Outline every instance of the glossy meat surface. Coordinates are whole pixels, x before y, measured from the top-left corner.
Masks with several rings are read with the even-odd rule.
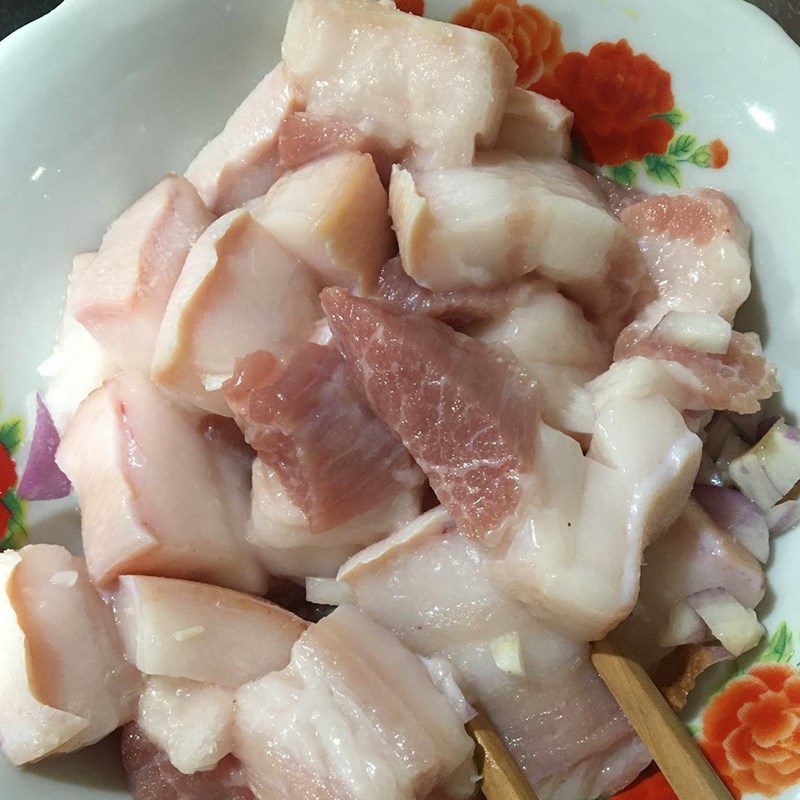
[[[213,770],[185,775],[172,765],[166,753],[149,741],[141,729],[134,722],[123,728],[121,749],[122,759],[130,790],[134,800],[256,800],[243,778],[240,766],[236,759],[230,756],[226,757]]]
[[[158,675],[220,685],[232,689],[271,671],[281,669],[288,663],[290,649],[307,625],[292,613],[262,599],[228,589],[191,581],[149,576],[124,575],[120,579],[112,597],[114,612],[128,657],[145,674]]]
[[[353,608],[345,605],[309,629],[294,646],[290,667],[242,687],[237,694],[235,754],[242,762],[258,800],[313,798],[328,800],[396,800],[426,797],[434,788],[447,782],[472,755],[472,744],[451,704],[434,688],[424,666],[397,639]],[[467,771],[465,782],[458,796],[467,797],[473,788]]]
[[[516,363],[476,341],[456,332],[441,322],[413,316],[391,314],[377,302],[353,297],[338,288],[323,291],[323,304],[335,341],[341,349],[349,368],[358,376],[373,410],[396,432],[429,479],[432,487],[466,534],[497,543],[518,522],[532,471],[540,406],[534,385]]]
[[[122,368],[148,371],[158,330],[170,295],[192,244],[214,219],[214,215],[205,207],[192,184],[182,176],[168,175],[121,215],[108,229],[97,254],[75,277],[70,286],[67,310],[104,348],[113,362]]]
[[[264,199],[253,211],[254,217],[290,252],[311,266],[325,285],[339,285],[368,292],[374,286],[378,269],[396,250],[388,213],[388,197],[369,154],[346,152],[328,156],[285,175],[271,188]]]
[[[124,372],[90,395],[82,404],[70,424],[56,454],[57,463],[71,481],[80,501],[82,517],[81,532],[90,575],[101,585],[108,585],[120,574],[141,573],[202,580],[248,591],[264,591],[267,577],[245,539],[245,527],[249,512],[249,464],[243,461],[240,448],[210,434],[203,415],[172,402],[156,386],[138,373]]]
[[[137,671],[126,662],[110,608],[102,601],[89,579],[84,560],[70,555],[63,547],[40,544],[0,554],[0,573],[4,585],[0,601],[0,731],[3,752],[18,766],[57,752],[68,752],[92,744],[135,716],[140,680]]]
[[[515,65],[504,45],[488,34],[408,14],[369,0],[296,0],[291,9],[281,50],[290,82],[301,92],[310,113],[333,117],[381,140],[386,150],[432,167],[471,163],[476,143],[491,147],[496,138],[506,100],[514,81]]]
[[[650,760],[630,760],[628,770],[603,782],[603,769],[633,736],[620,710],[588,663],[588,648],[548,629],[494,580],[490,557],[480,544],[460,534],[442,508],[432,510],[401,531],[355,556],[340,571],[338,580],[350,586],[364,611],[393,631],[416,653],[444,656],[455,669],[456,678],[470,701],[483,707],[542,798],[559,797],[560,785],[576,772],[581,779],[571,785],[576,797],[596,786],[601,795],[625,784]],[[515,641],[521,674],[510,674],[502,669],[491,652],[493,644],[509,635]]]
[[[290,355],[307,341],[320,314],[318,299],[319,286],[311,270],[300,260],[292,255],[245,210],[236,210],[217,220],[200,237],[191,249],[168,303],[157,339],[151,373],[154,380],[176,397],[209,412],[230,416],[230,410],[222,395],[221,386],[232,374],[236,360],[256,350],[266,349],[279,356]]]
[[[265,193],[282,172],[278,151],[278,136],[281,125],[289,115],[300,108],[297,91],[289,84],[284,65],[280,63],[265,76],[230,117],[221,133],[209,142],[198,154],[187,169],[186,176],[196,187],[205,204],[216,214],[224,214]]]
[[[310,343],[283,367],[270,353],[256,352],[239,362],[235,376],[225,389],[226,397],[249,444],[257,450],[262,461],[274,470],[290,499],[304,514],[312,533],[324,532],[391,503],[400,494],[416,491],[423,479],[408,454],[381,420],[375,417],[358,391],[349,381],[342,356],[334,348]]]
[[[607,207],[595,183],[584,173],[559,158],[526,159],[504,152],[479,154],[472,166],[412,172],[395,167],[390,186],[390,209],[405,270],[420,284],[437,291],[496,286],[533,271],[544,277],[563,284],[601,283],[608,271],[615,244],[625,231]]]

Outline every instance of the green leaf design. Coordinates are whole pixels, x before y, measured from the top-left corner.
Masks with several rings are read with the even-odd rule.
[[[668,112],[663,114],[656,114],[651,116],[651,119],[664,119],[674,128],[678,128],[685,121],[686,117],[685,113],[678,107],[675,107]]]
[[[9,490],[0,500],[11,514],[5,535],[0,542],[0,551],[8,549],[17,549],[27,543],[28,533],[25,523],[25,502],[20,499],[14,490]]]
[[[610,178],[616,182],[624,186],[629,186],[635,184],[637,180],[637,172],[635,164],[631,162],[626,162],[624,164],[607,168],[607,173]]]
[[[14,453],[19,447],[22,441],[23,431],[23,422],[21,417],[14,417],[0,424],[0,444],[2,444],[10,455]]]
[[[690,161],[699,167],[704,168],[709,168],[711,165],[711,155],[709,145],[702,145],[693,152],[689,158]]]
[[[686,157],[695,147],[697,140],[695,136],[688,134],[684,134],[676,137],[671,143],[668,151],[670,155],[680,158]]]
[[[758,662],[767,663],[788,663],[792,658],[794,654],[793,633],[784,620],[778,627],[758,657]]]
[[[649,177],[658,182],[672,185],[679,188],[681,184],[681,177],[680,170],[673,157],[650,154],[645,157],[645,168]]]

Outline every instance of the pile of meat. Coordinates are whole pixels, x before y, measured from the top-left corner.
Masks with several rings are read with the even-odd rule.
[[[784,498],[800,476],[799,431],[755,414],[777,386],[756,334],[733,332],[734,315],[750,292],[749,232],[729,198],[711,189],[677,196],[644,196],[607,184],[568,162],[571,114],[558,103],[514,86],[515,66],[504,45],[490,35],[413,16],[376,0],[294,0],[283,43],[282,58],[181,175],[168,175],[111,224],[97,252],[76,256],[44,400],[61,437],[55,460],[78,495],[85,558],[43,543],[0,554],[0,734],[4,753],[17,765],[84,747],[123,725],[122,757],[136,800],[399,800],[471,797],[479,785],[464,724],[477,705],[485,709],[543,800],[581,800],[614,792],[629,783],[651,759],[588,661],[588,643],[612,634],[657,675],[678,660],[688,668],[663,689],[680,706],[698,670],[755,646],[763,633],[752,609],[762,598],[770,534],[797,519],[796,500]],[[315,623],[293,613],[311,605]]]

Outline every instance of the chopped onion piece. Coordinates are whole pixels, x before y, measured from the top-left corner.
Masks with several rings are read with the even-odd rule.
[[[444,658],[439,656],[425,657],[419,656],[420,660],[425,666],[433,683],[440,693],[444,695],[464,723],[472,719],[477,713],[462,692],[456,679],[455,668]]]
[[[726,590],[719,587],[701,591],[689,596],[686,600],[705,622],[716,639],[735,657],[755,647],[764,635],[764,629],[753,610],[745,607],[731,594]]]
[[[66,497],[71,491],[70,481],[55,463],[55,453],[61,441],[50,414],[41,397],[36,394],[36,417],[34,431],[28,460],[18,488],[18,493],[21,498],[28,500],[46,500]]]
[[[710,313],[696,312],[670,311],[662,318],[653,331],[652,337],[654,340],[682,346],[702,353],[726,354],[731,343],[732,329],[731,324],[721,317]]]
[[[766,519],[754,502],[740,492],[727,487],[700,485],[696,485],[693,491],[694,499],[699,503],[714,522],[749,551],[763,564],[769,559],[769,531]]]
[[[685,644],[697,644],[705,642],[711,637],[709,628],[693,607],[686,602],[679,602],[671,608],[667,625],[659,636],[659,645],[663,647],[674,647]]]
[[[788,493],[800,479],[800,430],[788,425],[782,420],[777,420],[762,439],[751,448],[730,462],[729,475],[738,487],[764,511],[770,509]]]
[[[781,534],[796,526],[800,521],[800,501],[794,499],[790,499],[776,505],[766,512],[766,519],[770,534],[775,535]]]
[[[333,578],[324,578],[308,577],[306,581],[306,599],[311,603],[336,606],[346,604],[356,604],[355,596],[350,586],[344,582],[340,582]]]
[[[207,374],[202,376],[202,383],[205,390],[211,392],[221,390],[223,385],[232,377],[230,374],[222,375],[224,374]]]
[[[526,677],[518,632],[514,631],[498,636],[490,642],[490,650],[496,665],[503,671],[509,674],[522,677]]]

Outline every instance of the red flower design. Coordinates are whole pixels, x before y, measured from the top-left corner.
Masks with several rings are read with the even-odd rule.
[[[671,88],[671,75],[645,54],[634,54],[626,39],[616,43],[602,42],[592,47],[587,55],[576,52],[567,53],[555,69],[552,78],[542,81],[534,89],[559,100],[575,113],[574,129],[586,157],[597,164],[614,166],[630,161],[639,161],[649,154],[664,154],[675,131],[667,120],[657,117],[668,112],[676,105]]]
[[[17,481],[17,476],[15,464],[10,455],[3,445],[0,443],[0,496],[4,495],[7,491],[15,486]]]
[[[498,37],[506,46],[517,64],[517,85],[528,88],[545,75],[549,75],[564,55],[560,26],[540,10],[528,4],[519,5],[517,0],[473,0],[472,4],[456,13],[452,21],[456,24],[490,33]]]
[[[714,139],[708,144],[711,160],[711,167],[715,169],[719,169],[725,166],[728,162],[729,156],[729,149],[721,139]]]
[[[800,675],[793,667],[783,664],[756,664],[746,675],[732,680],[722,692],[714,698],[704,713],[701,744],[709,759],[737,798],[743,793],[752,792],[771,797],[800,782]]]
[[[396,6],[399,10],[421,16],[424,14],[424,0],[396,0]]]
[[[677,797],[664,776],[655,764],[652,764],[636,781],[625,789],[613,796],[612,800],[677,800]]]
[[[0,541],[4,538],[11,516],[11,513],[1,500],[0,502]]]

